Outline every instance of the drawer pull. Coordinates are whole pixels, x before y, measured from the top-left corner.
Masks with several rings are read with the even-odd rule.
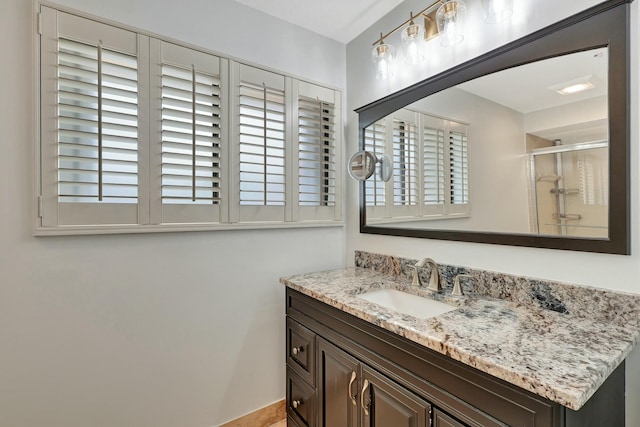
[[[356,397],[352,392],[352,386],[354,382],[356,379],[356,373],[357,372],[353,371],[349,382],[348,389],[348,394],[353,406],[357,406],[357,402]]]
[[[295,355],[296,355],[303,352],[304,351],[304,347],[300,346],[301,347],[293,347],[292,350],[292,354]]]
[[[362,391],[360,399],[361,399],[361,406],[364,412],[365,416],[369,416],[369,409],[368,411],[369,404],[365,405],[364,401],[366,392],[369,387],[369,381],[365,379],[364,381],[364,385]]]
[[[302,399],[298,400],[294,400],[292,403],[293,408],[297,408],[296,409],[304,403]]]

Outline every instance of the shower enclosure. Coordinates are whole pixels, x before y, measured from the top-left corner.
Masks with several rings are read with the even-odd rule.
[[[596,238],[608,238],[608,212],[608,145],[606,141],[595,141],[582,143],[533,149],[529,152],[530,190],[532,221],[532,229],[536,234]]]

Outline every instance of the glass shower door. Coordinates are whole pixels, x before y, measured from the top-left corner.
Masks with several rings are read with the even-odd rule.
[[[534,215],[537,234],[578,237],[601,238],[608,238],[608,185],[608,148],[606,142],[601,143],[588,143],[537,149],[531,152],[531,162]]]

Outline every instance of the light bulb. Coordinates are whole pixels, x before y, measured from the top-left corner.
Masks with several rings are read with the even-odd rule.
[[[424,60],[423,48],[424,44],[424,29],[422,25],[415,24],[411,21],[410,25],[403,30],[401,36],[404,54],[405,63],[414,65],[419,63]]]
[[[485,20],[488,23],[496,23],[501,22],[509,18],[513,13],[513,0],[482,0],[482,5],[484,10]]]
[[[393,61],[395,57],[395,49],[393,46],[382,43],[375,46],[371,54],[373,62],[376,64],[376,78],[382,80],[386,79],[392,75],[393,67]]]
[[[436,13],[436,19],[442,46],[452,46],[461,42],[464,37],[464,25],[466,14],[466,6],[464,2],[460,0],[454,0],[446,2],[440,6]]]

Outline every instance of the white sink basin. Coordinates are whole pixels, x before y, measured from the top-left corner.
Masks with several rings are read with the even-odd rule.
[[[358,297],[404,314],[410,315],[421,319],[425,319],[443,314],[456,309],[457,307],[444,303],[415,295],[392,289],[377,289],[357,295]]]

